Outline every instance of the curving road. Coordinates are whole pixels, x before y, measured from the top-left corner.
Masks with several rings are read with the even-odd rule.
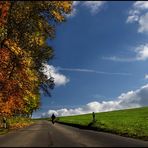
[[[37,121],[35,124],[25,128],[14,131],[12,131],[4,135],[0,135],[0,147],[148,147],[148,141],[146,141],[136,140],[131,138],[127,138],[108,133],[98,132],[76,128],[69,126],[63,125],[56,123],[53,126],[50,122],[42,120],[41,121]]]

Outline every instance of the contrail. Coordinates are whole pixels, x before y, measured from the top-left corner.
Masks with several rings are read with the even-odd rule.
[[[133,74],[129,73],[115,73],[117,72],[113,73],[109,72],[99,71],[88,69],[72,68],[65,68],[59,67],[56,69],[63,71],[68,71],[81,72],[94,73],[99,74],[112,75],[119,75],[126,76],[130,76]]]

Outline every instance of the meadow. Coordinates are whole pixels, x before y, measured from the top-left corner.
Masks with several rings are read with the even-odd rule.
[[[95,117],[96,121],[94,123],[93,121],[92,114],[78,115],[74,116],[58,117],[57,120],[58,118],[57,122],[79,127],[88,129],[92,129],[100,131],[109,132],[117,134],[124,136],[132,137],[141,139],[146,140],[148,140],[148,107],[143,107],[141,108],[129,109],[123,110],[119,110],[107,112],[95,113]]]

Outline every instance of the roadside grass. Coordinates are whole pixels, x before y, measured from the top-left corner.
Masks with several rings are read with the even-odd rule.
[[[10,129],[16,129],[28,126],[34,123],[34,122],[31,118],[23,117],[12,117],[8,119],[8,125]]]
[[[8,132],[8,129],[0,128],[0,135],[2,135]]]
[[[33,124],[34,122],[31,118],[21,117],[11,117],[7,118],[7,129],[5,129],[4,130],[3,125],[1,121],[0,128],[0,135],[3,134],[7,133],[7,131],[8,133],[10,129],[11,130],[22,128]]]
[[[94,123],[92,120],[92,114],[78,115],[74,116],[60,117],[56,118],[59,120],[57,122],[63,123],[79,127],[82,127],[95,130],[109,132],[121,135],[145,140],[148,140],[148,107],[141,107],[143,108],[139,108],[114,111],[106,112],[96,113],[96,120]]]

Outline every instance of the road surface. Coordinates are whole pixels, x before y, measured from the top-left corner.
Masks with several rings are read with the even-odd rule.
[[[127,138],[119,136],[112,134],[94,131],[81,129],[72,127],[70,126],[63,125],[56,123],[53,125],[52,123],[42,120],[44,121],[37,121],[37,123],[28,127],[14,131],[12,131],[4,135],[0,135],[0,147],[148,147],[148,141],[143,141],[130,138]]]

